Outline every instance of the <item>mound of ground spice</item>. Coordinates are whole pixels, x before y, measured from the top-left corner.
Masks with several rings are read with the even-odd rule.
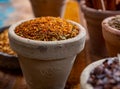
[[[34,40],[47,41],[63,40],[75,37],[77,34],[78,36],[79,30],[77,26],[72,24],[72,23],[65,21],[67,20],[62,19],[59,17],[53,17],[47,16],[49,17],[41,17],[27,21],[22,23],[18,26],[15,29],[15,33],[20,36],[26,38]]]

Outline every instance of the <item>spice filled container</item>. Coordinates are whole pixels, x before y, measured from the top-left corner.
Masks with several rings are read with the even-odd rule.
[[[109,17],[103,20],[102,25],[102,30],[103,36],[105,40],[107,51],[109,56],[116,56],[119,52],[120,54],[120,39],[119,41],[120,37],[120,15],[116,15],[116,16]]]
[[[85,37],[86,33],[84,28],[79,24],[73,21],[67,21],[58,17],[39,17],[41,18],[36,18],[23,21],[17,23],[12,25],[9,30],[9,34],[10,44],[13,50],[18,54],[19,60],[23,73],[24,76],[30,89],[63,89],[65,86],[66,81],[70,72],[75,59],[77,54],[83,50],[85,42]]]
[[[86,24],[88,31],[89,37],[90,37],[89,41],[90,45],[90,50],[89,50],[92,55],[97,56],[94,58],[90,58],[93,60],[91,61],[96,61],[98,57],[99,58],[104,58],[108,56],[107,53],[106,48],[105,41],[102,34],[102,26],[101,24],[103,20],[107,17],[111,16],[118,15],[120,14],[120,9],[119,11],[116,5],[118,5],[115,2],[115,0],[81,0],[80,4],[81,10],[84,16],[86,23]],[[104,2],[101,2],[102,1]]]
[[[16,70],[21,70],[19,64],[18,59],[16,54],[11,48],[9,44],[8,33],[8,28],[9,28],[7,25],[6,27],[0,28],[0,67],[2,68]]]
[[[81,89],[120,89],[120,82],[119,84],[120,80],[120,63],[118,57],[113,57],[109,58],[105,58],[92,63],[87,66],[83,71],[80,78],[80,83]]]

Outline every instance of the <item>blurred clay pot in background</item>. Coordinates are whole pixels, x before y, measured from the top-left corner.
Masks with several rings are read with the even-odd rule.
[[[66,4],[66,0],[30,0],[31,5],[33,10],[33,12],[35,16],[35,17],[46,16],[53,16],[57,17],[60,16],[61,18],[64,12],[64,9]]]
[[[107,56],[106,51],[105,43],[102,33],[102,28],[101,23],[103,20],[104,19],[107,17],[115,15],[120,14],[120,11],[107,11],[109,10],[105,11],[99,10],[92,8],[91,8],[87,6],[86,6],[85,2],[86,4],[85,0],[82,0],[80,3],[82,13],[83,12],[86,22],[86,24],[87,26],[90,39],[90,49],[91,47],[90,51],[91,53],[102,58]]]
[[[120,53],[120,30],[117,29],[110,26],[109,24],[110,20],[116,17],[117,16],[111,16],[113,17],[109,17],[104,20],[103,20],[102,24],[102,28],[103,36],[105,40],[106,45],[109,56],[117,56],[118,53]]]

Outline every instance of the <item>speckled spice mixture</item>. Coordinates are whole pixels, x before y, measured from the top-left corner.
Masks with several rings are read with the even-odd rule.
[[[108,23],[111,27],[116,29],[120,30],[120,15],[116,15],[118,16],[115,16],[115,18],[111,19]]]
[[[41,17],[31,20],[24,22],[23,23],[16,27],[15,32],[18,35],[22,37],[34,40],[47,41],[63,40],[75,37],[77,34],[78,36],[79,30],[77,26],[72,24],[69,22],[68,22],[65,20],[58,17],[51,17],[47,16],[49,17]]]

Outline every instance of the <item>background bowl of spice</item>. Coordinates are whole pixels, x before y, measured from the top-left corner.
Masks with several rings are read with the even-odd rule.
[[[120,15],[116,15],[118,16],[114,16],[106,18],[102,23],[102,28],[103,36],[105,40],[106,45],[109,56],[116,56],[119,52],[120,54]]]
[[[16,69],[18,69],[16,70],[20,69],[20,68],[17,56],[15,52],[11,49],[9,45],[8,34],[8,30],[9,26],[5,26],[7,27],[0,28],[0,68],[9,69],[13,69],[11,70]]]
[[[75,59],[76,55],[83,50],[85,42],[85,37],[86,33],[84,28],[79,24],[75,22],[71,21],[67,21],[58,17],[51,17],[47,16],[49,17],[45,17],[35,18],[30,20],[22,21],[12,25],[9,30],[9,36],[10,44],[13,50],[18,54],[19,60],[23,74],[25,78],[30,89],[64,89],[65,84],[67,79],[70,72]]]
[[[110,57],[112,58],[108,58],[102,59],[98,61],[92,63],[87,66],[83,71],[81,75],[80,81],[81,83],[81,89],[120,89],[120,63],[118,57]]]
[[[89,35],[90,39],[90,48],[91,46],[90,52],[94,55],[99,58],[103,58],[108,56],[107,55],[105,43],[102,33],[102,28],[101,24],[103,20],[107,17],[111,16],[118,15],[120,14],[120,8],[117,7],[120,6],[120,1],[116,0],[81,0],[80,4],[81,8],[82,13],[83,12],[85,19]],[[92,58],[94,62],[96,60],[97,60],[96,58]]]

